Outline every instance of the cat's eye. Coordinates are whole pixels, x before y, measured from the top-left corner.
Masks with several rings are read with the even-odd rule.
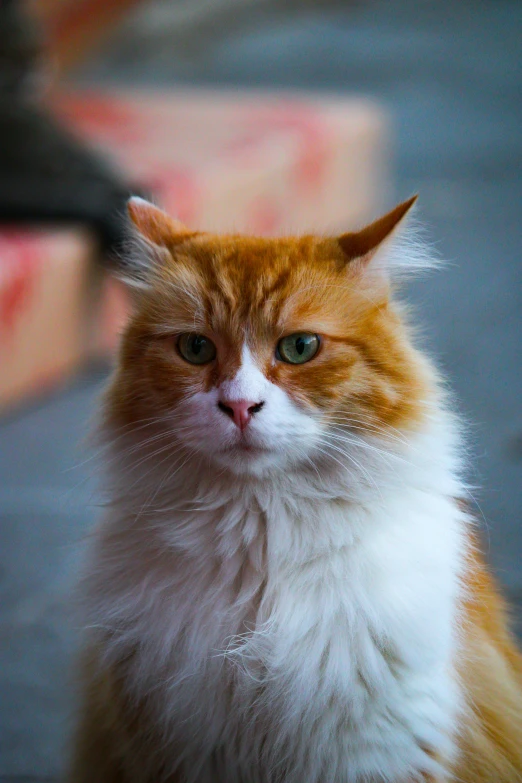
[[[216,348],[213,342],[208,338],[203,335],[196,333],[184,333],[179,336],[177,344],[178,350],[181,356],[189,363],[198,365],[207,364],[216,358]]]
[[[294,333],[283,338],[278,342],[276,353],[276,357],[285,362],[293,364],[302,364],[311,360],[316,354],[320,345],[320,340],[317,334],[307,333]]]

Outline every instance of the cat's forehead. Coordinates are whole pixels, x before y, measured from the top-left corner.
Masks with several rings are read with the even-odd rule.
[[[238,235],[226,236],[214,236],[205,234],[195,237],[187,246],[186,251],[194,261],[196,266],[209,278],[219,275],[243,285],[257,279],[266,282],[283,271],[298,274],[304,269],[325,268],[325,257],[329,254],[325,245],[330,244],[330,249],[333,253],[334,243],[322,241],[314,236],[275,238],[271,239]]]
[[[346,272],[339,262],[343,255],[334,241],[313,236],[271,239],[237,236],[224,237],[205,234],[194,238],[173,252],[158,286],[150,298],[154,318],[165,323],[165,328],[174,323],[178,330],[211,330],[215,333],[224,333],[235,341],[248,331],[252,335],[265,335],[270,339],[283,331],[305,329],[335,334],[342,330],[344,318],[357,310],[356,284],[348,279]]]
[[[193,277],[193,283],[206,296],[220,297],[236,307],[262,308],[263,304],[276,299],[285,300],[291,297],[296,300],[298,295],[314,289],[318,291],[322,284],[326,286],[337,280],[336,262],[341,254],[334,243],[311,236],[295,238],[268,239],[242,236],[218,237],[204,235],[189,242],[183,251],[173,257],[170,266],[170,272],[174,278],[181,274],[187,278]]]

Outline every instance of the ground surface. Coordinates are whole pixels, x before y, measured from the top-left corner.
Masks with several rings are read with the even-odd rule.
[[[522,292],[520,214],[522,183],[520,36],[522,29],[522,4],[514,1],[444,3],[412,0],[400,3],[372,2],[344,6],[328,4],[285,15],[260,5],[244,28],[244,18],[216,21],[217,28],[179,43],[173,31],[140,34],[140,25],[129,23],[125,39],[121,37],[81,75],[83,81],[138,79],[155,83],[194,82],[292,86],[340,91],[363,91],[383,99],[396,119],[396,195],[402,198],[417,190],[421,193],[420,213],[440,253],[452,266],[409,289],[425,327],[425,339],[449,377],[461,411],[471,422],[472,481],[481,487],[476,493],[485,516],[491,561],[511,596],[522,604],[522,402]],[[50,400],[0,422],[0,783],[56,776],[62,765],[62,747],[68,730],[71,699],[70,660],[76,634],[66,606],[79,560],[78,542],[85,536],[97,512],[95,483],[79,441],[84,434],[101,385],[100,375],[93,372]]]

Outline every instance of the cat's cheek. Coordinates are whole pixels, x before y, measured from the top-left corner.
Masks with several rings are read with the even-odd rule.
[[[170,348],[167,344],[158,345],[152,345],[145,356],[140,369],[140,380],[145,382],[150,395],[166,410],[170,410],[184,404],[186,399],[212,386],[214,381],[211,367],[191,365],[174,353],[175,348]]]
[[[292,395],[286,390],[276,385],[271,384],[267,398],[267,403],[263,411],[264,415],[254,422],[254,429],[257,436],[263,444],[271,448],[280,455],[284,454],[289,462],[294,462],[298,458],[306,458],[307,454],[311,452],[320,436],[321,428],[318,418],[308,405],[301,400],[298,395]]]
[[[301,365],[294,365],[278,362],[270,369],[268,376],[272,382],[283,390],[299,409],[312,415],[320,415],[331,411],[349,391],[354,366],[358,359],[358,352],[351,346],[333,343],[327,338],[323,338],[319,354],[310,361]]]
[[[182,403],[182,424],[177,427],[179,439],[187,445],[200,451],[211,455],[232,444],[236,435],[234,425],[218,410],[218,394],[215,387],[208,391],[200,386],[191,394],[187,394]]]

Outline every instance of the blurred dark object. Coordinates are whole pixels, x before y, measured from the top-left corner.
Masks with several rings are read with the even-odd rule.
[[[35,70],[42,51],[42,39],[38,26],[32,22],[30,18],[20,13],[19,4],[16,0],[0,0],[0,93],[19,97],[26,94],[31,88]]]
[[[17,0],[0,0],[0,223],[58,223],[86,224],[96,232],[103,251],[118,251],[122,238],[124,206],[131,189],[98,157],[59,125],[37,101],[29,86],[36,84],[44,60],[42,44],[36,27],[24,12],[22,3]]]
[[[103,250],[110,251],[118,247],[121,240],[125,202],[131,189],[120,181],[98,157],[60,127],[54,120],[38,107],[15,102],[2,95],[0,99],[0,223],[80,223],[90,225],[99,236]]]

